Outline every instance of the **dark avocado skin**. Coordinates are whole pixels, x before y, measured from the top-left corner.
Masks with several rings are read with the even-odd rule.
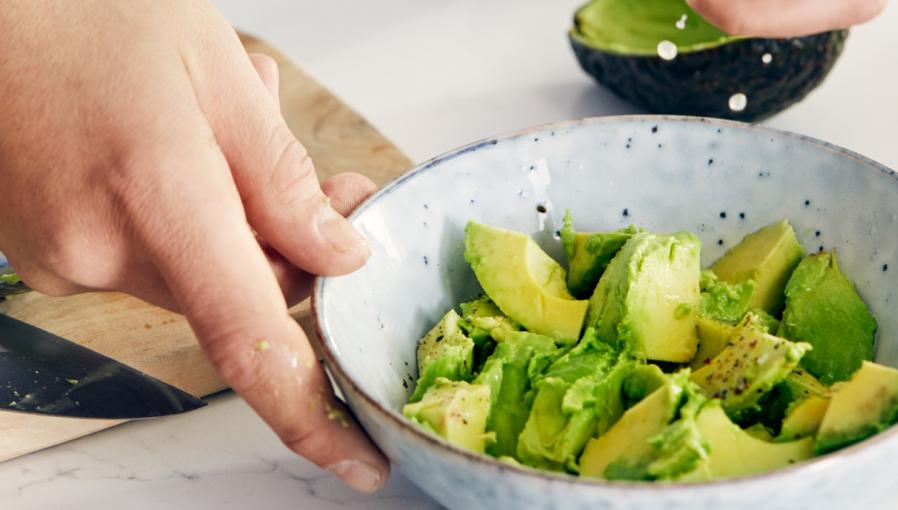
[[[789,39],[746,39],[730,42],[714,48],[680,54],[674,60],[666,61],[656,56],[629,56],[606,52],[589,46],[571,35],[570,41],[581,66],[588,74],[623,98],[653,113],[688,115],[725,118],[744,121],[759,121],[781,111],[801,100],[825,79],[842,51],[849,31],[842,30]],[[729,109],[729,97],[740,92],[747,96],[747,107],[740,113]],[[763,64],[762,56],[768,53],[774,58],[770,64]]]

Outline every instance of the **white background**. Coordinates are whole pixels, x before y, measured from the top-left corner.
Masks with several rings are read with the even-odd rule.
[[[535,124],[588,116],[639,112],[598,87],[578,67],[565,39],[573,11],[582,0],[324,0],[282,1],[215,0],[228,19],[239,28],[269,40],[356,109],[417,162],[473,140]],[[0,465],[0,509],[63,508],[145,508],[238,509],[337,508],[382,509],[435,508],[434,504],[398,474],[381,494],[366,497],[343,488],[333,478],[290,454],[238,398],[228,395],[214,398],[209,408],[182,416],[131,424]],[[880,19],[852,31],[844,55],[827,81],[803,102],[765,124],[810,135],[850,148],[898,169],[898,7],[892,6]],[[860,507],[871,510],[894,509],[898,486],[890,494]]]

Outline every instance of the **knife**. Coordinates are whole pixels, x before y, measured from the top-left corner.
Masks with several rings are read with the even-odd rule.
[[[77,344],[0,313],[0,411],[4,410],[83,418],[128,419],[156,417],[190,411],[207,405],[202,400],[166,383]]]

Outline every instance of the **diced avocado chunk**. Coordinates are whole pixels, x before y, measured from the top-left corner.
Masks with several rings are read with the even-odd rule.
[[[774,438],[769,429],[761,423],[755,423],[750,426],[743,429],[746,433],[758,439],[768,442],[772,442]]]
[[[505,316],[488,297],[485,296],[459,305],[462,312],[460,326],[478,346],[483,346],[492,340],[491,333],[494,329],[499,328],[516,331],[521,329],[519,325]]]
[[[784,337],[810,343],[815,348],[802,360],[802,365],[825,384],[846,380],[860,367],[862,361],[872,359],[877,323],[851,283],[840,270],[835,253],[823,252],[804,258],[791,277],[786,288],[787,303],[779,334]]]
[[[620,416],[623,411],[623,404],[621,396],[623,382],[632,370],[633,362],[624,357],[620,357],[606,344],[586,336],[580,344],[552,364],[534,383],[537,391],[531,412],[526,424],[518,439],[517,458],[525,464],[545,469],[577,471],[577,458],[585,443],[599,431],[607,430]]]
[[[486,432],[486,424],[490,409],[490,388],[485,385],[473,385],[463,381],[453,381],[443,378],[437,378],[424,394],[422,400],[403,406],[403,415],[444,438],[453,445],[480,453],[485,452],[485,447],[490,437]]]
[[[567,285],[571,294],[579,298],[588,298],[592,293],[606,267],[625,243],[638,230],[633,226],[613,232],[579,233],[574,230],[572,218],[569,209],[564,215],[564,225],[561,231],[561,238],[568,263]]]
[[[560,354],[553,340],[549,337],[521,331],[513,331],[500,328],[493,331],[498,341],[494,351],[489,357],[473,382],[490,387],[492,406],[488,417],[487,430],[495,434],[495,440],[486,449],[493,456],[516,455],[518,437],[528,418],[533,399],[531,394],[531,367],[537,359],[547,355],[551,360]]]
[[[21,293],[26,292],[28,289],[17,273],[13,272],[0,272],[0,302],[5,297]],[[8,266],[5,270],[9,270]]]
[[[695,317],[699,302],[700,242],[693,234],[683,232],[667,236],[640,232],[631,237],[605,270],[591,299],[587,324],[595,327],[602,339],[643,359],[676,362],[689,362],[695,354],[698,341],[696,336]]]
[[[788,279],[801,260],[803,251],[790,224],[784,220],[764,227],[747,236],[712,265],[711,269],[722,281],[736,284],[752,280],[755,284],[755,289],[749,306],[760,308],[777,317],[783,309],[785,299],[784,292]]]
[[[655,435],[634,444],[604,469],[604,477],[611,480],[642,480],[646,481],[663,480],[669,481],[694,478],[696,471],[701,469],[708,457],[708,447],[697,426],[696,417],[707,401],[694,384],[683,382],[683,403],[675,414],[675,420],[663,426]]]
[[[472,221],[465,228],[465,260],[469,263],[485,292],[505,315],[531,332],[548,336],[574,344],[580,336],[589,302],[574,299],[567,290],[564,269],[540,248],[530,237],[520,233],[489,226]]]
[[[796,402],[794,406],[790,407],[782,423],[781,430],[778,440],[786,441],[806,437],[812,437],[817,434],[830,403],[830,399],[822,396],[812,396]]]
[[[701,293],[699,314],[704,317],[731,324],[738,323],[749,309],[752,296],[755,290],[755,284],[753,280],[749,280],[739,283],[729,283],[720,281],[711,269],[701,272]]]
[[[648,440],[661,432],[667,424],[672,421],[680,404],[684,385],[688,384],[688,373],[682,372],[672,377],[668,377],[662,385],[623,414],[620,419],[607,431],[587,443],[580,460],[580,476],[604,478],[606,467],[629,451],[648,449]]]
[[[822,397],[828,399],[831,393],[829,388],[824,385],[812,375],[802,368],[796,368],[783,381],[775,386],[762,400],[761,405],[763,409],[761,419],[766,425],[776,431],[780,430],[784,420],[791,410],[801,402],[812,397]]]
[[[707,365],[728,345],[735,326],[699,315],[696,319],[698,343],[697,351],[691,365],[695,371]]]
[[[848,382],[838,388],[833,395],[817,434],[815,448],[818,453],[826,453],[860,441],[884,430],[898,421],[898,370],[868,361],[864,361],[859,369]]]
[[[748,413],[757,411],[757,403],[768,391],[785,378],[796,368],[803,355],[812,347],[808,344],[792,342],[766,333],[757,326],[757,320],[751,313],[734,330],[728,346],[707,365],[693,373],[691,379],[701,387],[706,394],[716,399],[720,399],[726,412],[736,420],[740,420]]]
[[[473,360],[474,342],[464,334],[459,325],[460,317],[454,310],[450,310],[419,342],[417,348],[417,355],[419,378],[414,392],[409,399],[410,402],[417,402],[434,382],[439,377],[455,381],[460,380],[470,380],[473,368]]]
[[[774,335],[778,334],[779,328],[781,324],[779,320],[760,308],[753,308],[749,311],[758,319],[758,324],[767,332]]]
[[[699,315],[696,319],[697,333],[699,343],[697,351],[691,365],[694,370],[698,370],[706,365],[728,345],[735,326],[731,324]],[[753,325],[760,330],[775,335],[779,326],[779,321],[760,309],[752,309],[744,315],[743,319],[750,314]]]
[[[722,408],[715,400],[704,406],[697,419],[697,427],[702,437],[707,443],[709,452],[707,460],[702,468],[706,479],[717,479],[751,475],[780,468],[806,460],[814,456],[813,440],[809,438],[780,443],[763,440],[751,435],[732,422]]]
[[[623,386],[623,395],[625,402],[625,408],[629,408],[640,402],[668,382],[669,376],[662,371],[661,368],[654,364],[637,364],[626,379]]]

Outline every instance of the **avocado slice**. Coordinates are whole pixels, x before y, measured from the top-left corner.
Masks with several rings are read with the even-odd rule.
[[[877,323],[851,282],[840,270],[835,252],[822,252],[804,258],[791,276],[785,291],[787,302],[779,334],[787,338],[809,342],[815,349],[804,358],[801,364],[825,384],[846,380],[861,366],[863,360],[872,360]]]
[[[697,370],[710,363],[729,343],[729,339],[735,327],[735,322],[739,322],[750,312],[756,327],[774,335],[778,330],[780,322],[768,313],[758,308],[748,308],[748,304],[754,288],[754,282],[750,280],[740,284],[729,284],[719,281],[710,269],[702,272],[702,286],[706,289],[715,289],[710,291],[703,291],[701,297],[700,313],[696,318],[697,334],[699,342],[697,352],[691,363],[692,370]],[[732,322],[733,317],[739,317],[736,321]]]
[[[768,442],[773,442],[774,438],[769,429],[761,423],[755,423],[750,426],[743,429],[745,433],[746,433],[758,439]]]
[[[571,294],[579,298],[589,298],[606,267],[629,238],[638,231],[634,225],[614,232],[578,233],[573,228],[573,222],[570,210],[567,210],[564,217],[564,225],[561,231],[561,239],[568,262],[567,285]]]
[[[705,478],[716,479],[743,476],[769,471],[790,465],[814,457],[813,439],[809,438],[779,443],[766,441],[753,436],[732,422],[722,408],[715,400],[705,405],[697,419],[697,427],[702,437],[707,443],[709,451],[707,461],[702,467]]]
[[[813,397],[820,397],[828,400],[831,395],[830,388],[824,385],[810,373],[801,368],[795,368],[782,382],[778,384],[766,395],[762,398],[761,405],[763,411],[760,418],[765,425],[775,431],[779,431],[784,424],[784,421],[801,402]]]
[[[598,432],[604,432],[623,414],[622,385],[634,366],[632,361],[615,353],[610,347],[600,341],[590,332],[580,344],[553,363],[533,384],[537,390],[529,418],[518,439],[517,450],[517,459],[523,463],[538,468],[560,471],[566,470],[575,472],[578,468],[577,458],[585,443]]]
[[[489,386],[492,404],[487,423],[487,430],[495,435],[494,440],[486,449],[493,456],[512,456],[516,454],[518,437],[528,418],[533,401],[531,379],[535,376],[532,372],[534,365],[546,365],[562,354],[552,338],[527,332],[497,328],[492,331],[497,342],[496,347],[474,379],[473,383]],[[541,363],[537,363],[541,359],[545,360]]]
[[[820,426],[816,439],[815,448],[818,453],[826,453],[863,440],[886,429],[898,421],[898,370],[865,360],[850,380],[835,391]]]
[[[403,415],[428,430],[442,437],[453,445],[480,453],[484,452],[490,435],[486,433],[486,424],[490,409],[490,387],[485,385],[475,385],[462,381],[454,381],[444,378],[437,378],[424,394],[420,401],[403,406]]]
[[[711,363],[711,360],[715,357],[729,344],[729,340],[736,326],[727,323],[701,316],[697,316],[696,321],[698,342],[698,346],[696,354],[691,364],[692,370],[697,370]]]
[[[673,420],[682,399],[684,387],[688,382],[688,372],[680,372],[674,376],[668,377],[662,385],[623,414],[619,420],[607,432],[589,440],[580,459],[580,476],[602,478],[608,466],[628,452],[638,449],[648,449],[648,440],[661,432],[665,426]]]
[[[792,39],[766,39],[729,36],[705,21],[682,0],[592,0],[577,11],[569,38],[580,65],[588,74],[620,96],[652,112],[729,118],[747,121],[760,120],[799,101],[825,78],[842,51],[847,31],[830,32]],[[743,94],[748,101],[741,110],[730,106],[730,99],[737,93]]]
[[[409,397],[409,402],[418,402],[436,379],[441,377],[451,380],[470,380],[473,368],[473,362],[474,342],[464,334],[459,324],[461,318],[454,310],[450,310],[419,342],[417,348],[417,356],[419,376],[414,393]]]
[[[691,365],[692,370],[697,370],[710,363],[712,359],[720,353],[728,344],[736,325],[734,325],[699,315],[696,319],[697,333],[699,343],[697,351]],[[752,309],[750,312],[754,326],[762,331],[775,335],[779,326],[779,321],[760,309]]]
[[[713,264],[711,269],[722,281],[730,283],[741,283],[750,280],[755,281],[755,289],[750,302],[750,306],[759,308],[777,317],[782,311],[785,301],[784,290],[792,272],[798,265],[804,253],[790,224],[785,219],[762,228],[748,235]]]
[[[694,318],[699,304],[700,242],[693,234],[685,232],[667,235],[640,232],[633,235],[606,268],[590,300],[587,324],[595,327],[600,338],[643,359],[676,362],[689,362],[695,354],[698,343]]]
[[[697,426],[696,417],[707,401],[695,385],[687,382],[683,386],[683,401],[676,413],[674,421],[666,425],[655,435],[631,445],[625,453],[609,464],[604,471],[604,477],[611,480],[637,480],[650,481],[661,480],[666,481],[694,479],[708,459],[708,446]]]
[[[530,237],[520,233],[485,225],[472,221],[467,224],[465,231],[465,260],[469,263],[485,292],[505,315],[531,332],[552,337],[573,344],[579,339],[588,304],[585,300],[575,300],[567,290],[564,269],[540,248]]]
[[[750,279],[740,283],[729,283],[720,281],[714,272],[709,269],[701,272],[700,284],[701,288],[699,315],[729,324],[737,324],[750,309],[752,296],[755,290],[755,282]]]
[[[728,346],[707,365],[692,374],[691,380],[699,385],[705,393],[715,399],[719,399],[727,413],[737,421],[759,410],[757,403],[769,390],[788,376],[797,366],[803,355],[811,348],[810,344],[793,342],[769,334],[757,326],[758,320],[753,314],[749,314],[734,330]]]
[[[811,396],[795,403],[796,405],[790,407],[782,423],[781,430],[777,440],[787,441],[805,437],[812,437],[816,435],[821,425],[830,403],[830,398],[819,396]]]

